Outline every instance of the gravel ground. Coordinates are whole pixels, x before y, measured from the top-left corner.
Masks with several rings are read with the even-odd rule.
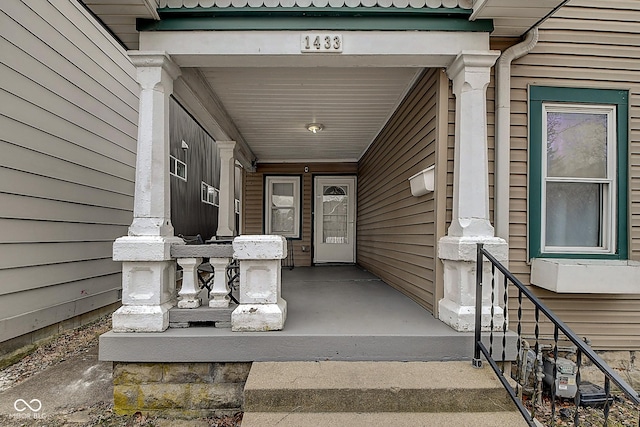
[[[541,422],[544,426],[574,426],[575,405],[571,400],[558,399],[556,402],[555,415],[555,423],[553,422],[551,414],[551,402],[549,397],[545,396],[542,401],[542,405],[536,405],[536,419]],[[610,427],[635,427],[639,425],[639,408],[635,406],[625,398],[621,396],[616,396],[610,407],[607,426]],[[580,427],[595,427],[604,425],[604,416],[603,407],[585,407],[581,406],[579,410]],[[525,406],[531,411],[531,401],[525,401]]]
[[[242,412],[233,416],[204,418],[188,420],[171,419],[145,416],[139,413],[131,416],[119,416],[113,413],[113,407],[112,402],[100,402],[87,407],[71,407],[59,413],[53,414],[43,419],[19,418],[4,415],[0,415],[0,427],[30,427],[34,426],[61,427],[85,427],[93,426],[116,427],[149,427],[153,426],[160,427],[239,427],[242,419]],[[68,359],[82,355],[94,349],[98,344],[98,336],[108,331],[111,327],[111,316],[107,315],[85,326],[65,332],[39,345],[35,351],[20,360],[16,363],[0,371],[0,393]]]

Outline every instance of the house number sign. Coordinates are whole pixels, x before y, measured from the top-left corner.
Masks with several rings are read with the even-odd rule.
[[[301,53],[341,53],[343,48],[343,42],[342,35],[338,34],[328,34],[306,33],[301,35]]]

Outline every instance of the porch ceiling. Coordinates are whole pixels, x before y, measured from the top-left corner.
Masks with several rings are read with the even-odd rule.
[[[297,31],[283,32],[281,43],[267,46],[257,30],[247,36],[241,31],[228,31],[223,35],[193,31],[171,32],[147,32],[140,38],[135,30],[135,18],[159,19],[157,8],[168,3],[157,0],[83,0],[84,4],[130,49],[167,51],[181,67],[198,67],[204,84],[190,90],[197,95],[211,88],[209,99],[220,114],[199,116],[201,122],[215,138],[236,139],[241,147],[240,158],[244,165],[258,161],[357,161],[394,111],[422,67],[446,66],[461,50],[486,49],[487,33],[475,37],[476,33],[422,32],[421,37],[432,42],[418,46],[418,37],[411,43],[399,37],[416,33],[398,32],[389,37],[389,32],[361,32],[350,35],[350,50],[356,45],[360,50],[326,57],[328,61],[320,62],[314,54],[301,59],[298,41]],[[474,0],[472,19],[494,19],[495,30],[492,35],[519,36],[563,4],[564,0]],[[323,123],[325,130],[318,134],[309,133],[304,126],[313,122]],[[189,104],[188,108],[196,117],[207,106]],[[224,56],[208,57],[196,46],[205,46],[212,53]],[[445,7],[445,2],[425,2],[425,7]],[[269,62],[256,63],[254,57],[268,55]],[[366,38],[376,33],[379,45]],[[222,117],[224,123],[207,126],[211,118],[218,123]],[[199,2],[190,0],[183,5],[192,7]],[[179,8],[183,0],[174,0],[171,4]],[[467,8],[471,3],[467,0],[460,0]],[[293,45],[297,52],[287,51]],[[376,53],[387,48],[385,54]]]
[[[356,161],[386,122],[401,100],[420,70],[416,68],[202,68],[201,72],[259,161]],[[315,122],[322,123],[326,129],[314,135],[306,129],[306,124]]]

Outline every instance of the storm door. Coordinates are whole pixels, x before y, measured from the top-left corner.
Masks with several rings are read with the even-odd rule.
[[[335,177],[319,176],[315,178],[314,229],[314,263],[321,263],[335,262],[342,263],[355,263],[355,190],[356,180],[354,176],[344,177]]]

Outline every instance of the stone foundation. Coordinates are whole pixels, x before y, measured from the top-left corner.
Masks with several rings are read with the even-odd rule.
[[[637,360],[638,352],[632,351],[597,351],[597,354],[612,368],[618,373],[621,378],[627,382],[630,386],[636,390],[640,390],[640,360]],[[584,357],[581,369],[581,378],[602,386],[604,381],[604,376],[597,367],[590,363],[586,357]]]
[[[242,410],[244,386],[252,363],[127,363],[115,362],[113,373],[114,395],[114,410],[119,416],[140,412],[144,414],[168,416],[183,418],[233,414]]]

